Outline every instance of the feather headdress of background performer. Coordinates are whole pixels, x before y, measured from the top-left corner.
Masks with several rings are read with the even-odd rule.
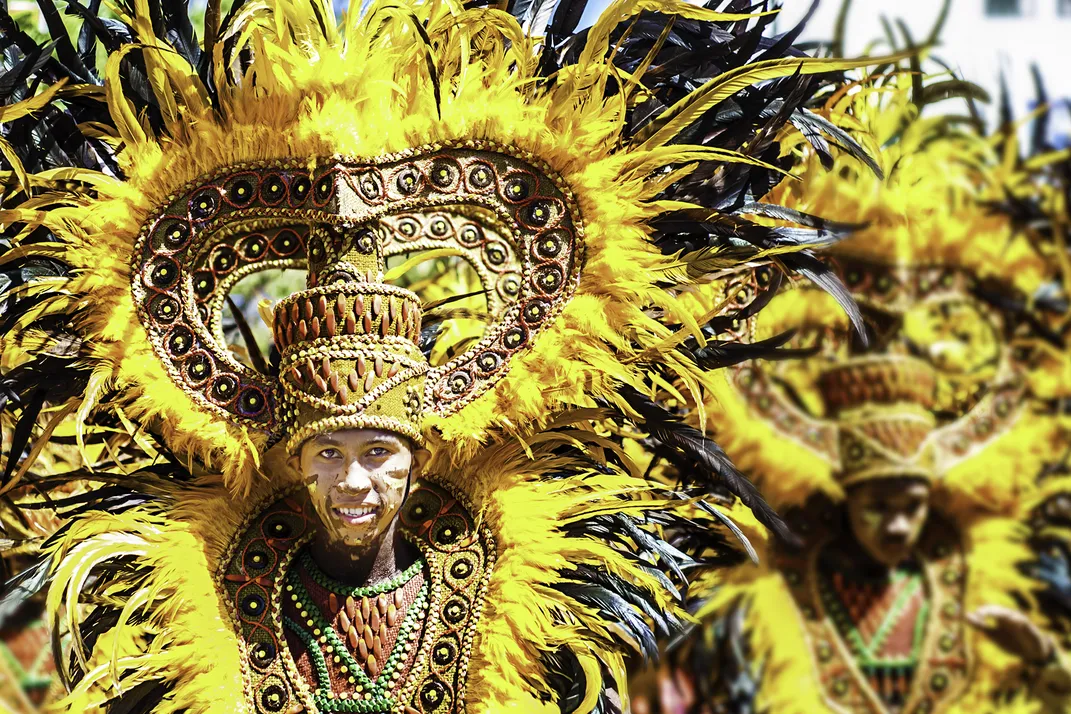
[[[922,113],[929,100],[980,91],[954,78],[921,75],[917,59],[911,72],[885,67],[831,97],[822,115],[852,133],[877,158],[881,171],[876,173],[854,156],[835,150],[830,172],[827,158],[803,145],[794,171],[802,180],[785,182],[769,194],[769,202],[858,227],[852,237],[830,248],[834,268],[862,309],[869,341],[864,345],[828,299],[806,285],[776,295],[738,330],[744,340],[784,343],[799,360],[749,362],[711,376],[717,384],[707,411],[712,435],[799,532],[807,534],[810,551],[785,550],[740,514],[740,523],[759,545],[762,567],[718,571],[713,598],[698,612],[707,622],[694,634],[683,660],[706,700],[721,698],[727,681],[708,676],[718,665],[748,705],[783,712],[881,710],[852,676],[841,678],[833,672],[845,660],[815,652],[827,615],[807,616],[812,564],[803,564],[836,527],[835,506],[844,500],[846,484],[868,468],[892,467],[900,475],[921,467],[934,487],[933,509],[953,527],[942,547],[963,548],[964,586],[957,613],[994,603],[1020,610],[1039,586],[1019,569],[1031,558],[1020,519],[1023,507],[1032,504],[1036,478],[1066,450],[1067,420],[1054,406],[1068,392],[1068,357],[1061,329],[1068,307],[1051,288],[1062,281],[1062,246],[1050,233],[1066,221],[1048,175],[1067,155],[1039,146],[1024,160],[1012,122],[990,137],[982,132],[969,101],[970,114]],[[922,695],[943,712],[972,711],[1009,683],[1007,673],[1022,665],[962,624],[958,616],[942,623],[971,665],[962,685],[945,676],[946,689],[925,692],[925,668],[915,672],[908,707]],[[910,402],[906,414],[918,438],[905,440],[894,419],[863,422],[894,402]],[[753,301],[769,281],[760,274],[744,281]],[[1038,704],[1019,698],[1007,707],[1027,711]],[[873,441],[845,439],[864,430]]]
[[[184,3],[119,2],[115,18],[98,17],[95,4],[67,6],[85,24],[73,44],[50,1],[40,4],[55,43],[39,47],[4,14],[4,211],[3,403],[12,436],[3,489],[25,480],[48,486],[34,464],[52,436],[78,445],[85,463],[65,478],[90,477],[100,489],[62,504],[86,511],[59,532],[48,551],[57,564],[50,609],[75,641],[61,671],[74,691],[66,706],[77,712],[122,695],[145,710],[231,710],[242,685],[237,644],[221,619],[212,581],[236,529],[287,480],[267,449],[279,437],[275,387],[279,350],[258,351],[240,314],[247,364],[228,348],[222,320],[229,293],[241,278],[265,269],[307,266],[345,242],[376,252],[376,275],[338,277],[404,282],[436,309],[458,298],[411,253],[458,257],[470,267],[483,300],[480,329],[430,325],[422,346],[432,360],[425,397],[437,459],[430,469],[465,496],[499,548],[468,680],[472,711],[490,711],[528,697],[582,712],[604,706],[610,685],[623,691],[624,648],[653,651],[650,622],[665,627],[678,614],[671,585],[648,561],[679,556],[645,529],[660,502],[627,500],[647,492],[590,424],[610,407],[619,419],[644,424],[715,477],[720,463],[708,439],[682,439],[652,394],[675,383],[699,394],[701,374],[718,362],[677,347],[683,334],[705,345],[703,326],[676,296],[682,287],[750,261],[771,261],[819,282],[858,318],[842,289],[809,250],[830,236],[809,226],[765,227],[747,217],[783,172],[779,141],[788,124],[823,125],[802,107],[836,71],[859,63],[808,59],[791,47],[797,33],[764,38],[771,17],[735,0],[706,6],[642,0],[615,3],[591,29],[576,33],[582,2],[497,8],[379,2],[336,20],[320,0],[235,4],[225,17],[210,3],[205,42],[197,42]],[[294,340],[284,329],[339,331],[365,315],[326,314],[325,309],[272,326],[277,344]],[[763,504],[742,480],[735,482],[750,503]]]

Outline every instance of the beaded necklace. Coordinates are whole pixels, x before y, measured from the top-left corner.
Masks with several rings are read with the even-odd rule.
[[[911,667],[917,664],[920,655],[925,625],[928,615],[928,602],[924,599],[916,615],[910,654],[904,658],[892,659],[883,657],[880,653],[890,633],[899,622],[907,605],[923,588],[922,576],[918,573],[906,574],[898,571],[893,578],[894,586],[907,581],[883,617],[869,642],[865,640],[854,619],[830,583],[823,581],[820,586],[820,593],[825,606],[841,633],[847,640],[856,657],[858,665],[863,668]]]
[[[367,714],[392,711],[398,706],[391,693],[399,685],[404,664],[416,643],[428,606],[428,584],[424,583],[406,614],[394,645],[376,677],[369,677],[309,595],[295,568],[286,574],[286,591],[304,621],[300,623],[287,616],[283,618],[284,625],[298,636],[305,644],[313,663],[317,686],[313,694],[314,703],[321,712],[349,712]],[[346,586],[331,579],[317,567],[306,551],[301,557],[309,575],[326,590],[351,598],[378,595],[403,587],[421,570],[424,562],[418,561],[405,571],[385,582],[361,588]],[[333,689],[324,650],[331,657],[353,690],[336,693]]]
[[[322,571],[306,548],[300,555],[301,562],[306,571],[314,581],[329,592],[351,597],[367,597],[393,591],[408,583],[424,566],[423,560],[419,558],[408,568],[388,580],[369,586],[354,587],[343,583],[332,578]]]

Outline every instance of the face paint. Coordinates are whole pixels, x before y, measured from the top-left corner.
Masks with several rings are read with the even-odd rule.
[[[852,533],[859,544],[874,560],[888,567],[895,567],[910,557],[918,541],[928,516],[930,491],[928,483],[918,479],[900,478],[888,478],[860,483],[849,490],[847,498],[847,506]]]
[[[408,440],[391,432],[369,429],[349,429],[329,433],[310,439],[300,448],[298,466],[307,486],[312,504],[321,522],[321,534],[327,546],[341,546],[358,549],[372,544],[386,532],[395,519],[407,494],[411,471],[414,464],[414,452]]]

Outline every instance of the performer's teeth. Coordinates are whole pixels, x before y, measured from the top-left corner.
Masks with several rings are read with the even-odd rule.
[[[340,514],[351,517],[361,517],[373,513],[376,509],[373,507],[358,507],[356,508],[338,508],[336,509]]]

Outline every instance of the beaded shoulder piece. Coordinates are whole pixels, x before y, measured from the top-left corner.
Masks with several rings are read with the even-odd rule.
[[[466,678],[472,643],[481,614],[486,589],[496,558],[496,543],[488,528],[476,524],[469,506],[445,487],[426,479],[420,481],[400,513],[402,528],[423,554],[428,585],[426,622],[416,624],[418,650],[413,664],[402,682],[382,696],[348,700],[336,711],[441,714],[464,712]],[[236,536],[217,576],[217,586],[240,642],[245,690],[235,712],[265,714],[303,710],[314,714],[322,710],[288,650],[283,631],[282,606],[287,575],[301,547],[310,540],[315,516],[302,488],[279,498],[253,516]]]
[[[970,671],[969,645],[963,609],[968,573],[960,538],[951,525],[932,517],[919,543],[917,552],[921,563],[922,584],[927,602],[921,642],[902,711],[906,714],[921,714],[941,710],[959,697],[966,688]],[[886,708],[863,670],[852,643],[841,634],[851,623],[845,621],[841,609],[829,606],[831,599],[819,571],[819,557],[824,547],[836,542],[838,535],[819,514],[833,510],[825,499],[817,499],[808,509],[811,531],[806,548],[799,551],[778,553],[776,562],[793,597],[817,678],[827,704],[833,711],[844,714],[885,714]],[[817,502],[826,505],[824,511],[816,508]]]

